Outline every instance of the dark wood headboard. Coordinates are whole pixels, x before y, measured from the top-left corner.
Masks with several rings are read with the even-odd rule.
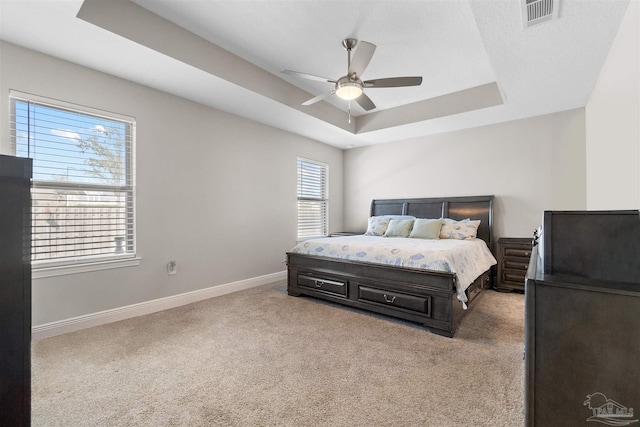
[[[476,196],[441,198],[388,199],[372,199],[370,216],[389,215],[411,215],[417,218],[448,218],[459,220],[468,218],[481,221],[478,231],[478,237],[486,242],[489,248],[493,251],[493,204],[494,196]]]

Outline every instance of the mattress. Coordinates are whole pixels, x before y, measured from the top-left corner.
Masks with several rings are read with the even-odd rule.
[[[345,260],[350,260],[432,271],[454,273],[456,278],[456,291],[458,300],[463,303],[467,302],[466,290],[475,280],[479,276],[486,271],[497,262],[484,241],[480,239],[463,240],[451,239],[422,239],[398,237],[387,237],[356,235],[337,237],[312,239],[304,241],[295,246],[291,252],[296,253]]]

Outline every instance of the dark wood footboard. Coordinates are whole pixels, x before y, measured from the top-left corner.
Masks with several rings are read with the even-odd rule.
[[[294,296],[307,295],[341,304],[420,323],[429,328],[432,332],[449,337],[452,337],[461,319],[466,312],[457,298],[455,287],[455,275],[450,273],[403,268],[345,260],[335,260],[294,253],[287,253],[288,275],[288,294]],[[488,270],[476,280],[467,291],[469,304],[473,304],[473,300],[489,283],[490,274]]]

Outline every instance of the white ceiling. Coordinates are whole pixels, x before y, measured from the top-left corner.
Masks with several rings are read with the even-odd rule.
[[[561,111],[585,106],[627,6],[629,0],[560,0],[559,18],[523,30],[521,0],[426,0],[422,1],[302,0],[211,1],[195,0],[86,0],[29,0],[0,0],[0,39],[171,93],[276,127],[343,148],[399,140]],[[352,102],[352,122],[348,122],[348,102],[334,98],[305,108],[301,102],[332,89],[332,85],[281,74],[284,68],[335,79],[346,74],[347,55],[340,42],[348,36],[378,45],[363,79],[419,75],[425,79],[420,87],[365,89],[378,108],[366,113]]]

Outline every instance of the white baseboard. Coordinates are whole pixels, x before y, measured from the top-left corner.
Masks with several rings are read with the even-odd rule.
[[[32,327],[32,341],[38,340],[109,323],[152,313],[235,292],[285,279],[287,272],[283,271],[262,276],[225,284],[185,293],[126,306],[39,325]]]

